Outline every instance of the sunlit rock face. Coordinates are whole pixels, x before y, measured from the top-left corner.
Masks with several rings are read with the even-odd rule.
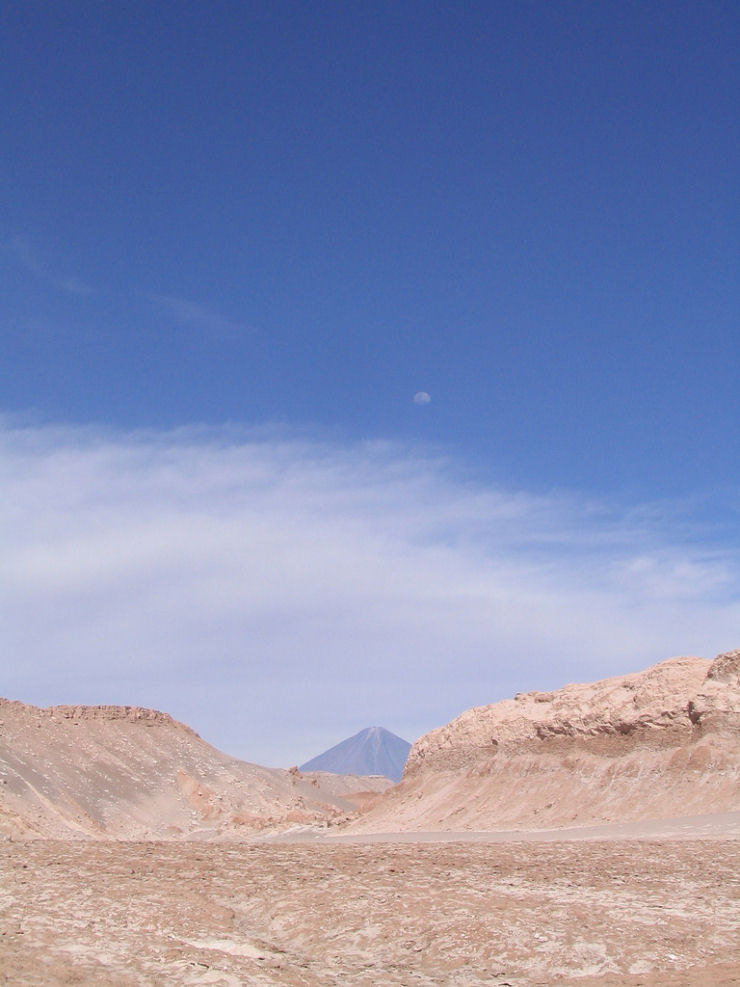
[[[717,733],[736,738],[740,735],[740,649],[719,655],[711,665],[704,682],[696,695],[689,703],[689,716],[700,734]]]
[[[740,810],[740,650],[719,655],[713,662],[691,656],[668,660],[641,672],[587,684],[573,684],[552,692],[528,692],[495,704],[470,709],[445,726],[429,732],[412,746],[401,786],[352,828],[363,830],[423,829],[440,830],[540,828],[651,819]]]

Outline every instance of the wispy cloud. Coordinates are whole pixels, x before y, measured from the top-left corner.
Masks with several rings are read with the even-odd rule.
[[[676,537],[677,505],[624,508],[574,494],[543,496],[473,482],[452,462],[384,443],[340,445],[272,430],[194,430],[116,434],[87,429],[17,427],[0,426],[0,529],[0,647],[5,656],[2,692],[32,702],[127,702],[159,706],[192,723],[208,739],[233,753],[271,763],[296,763],[360,727],[380,721],[410,738],[473,705],[493,701],[515,691],[627,671],[679,653],[713,654],[738,644],[740,585],[737,553],[683,519]]]
[[[230,319],[207,307],[178,296],[163,294],[156,294],[152,299],[169,317],[177,326],[192,329],[225,339],[233,339],[249,331],[246,325],[235,320]]]
[[[253,330],[244,323],[227,317],[207,306],[173,294],[160,293],[147,296],[147,302],[155,305],[160,312],[164,313],[171,325],[222,340],[233,340]],[[16,235],[1,243],[0,250],[16,264],[53,289],[75,297],[82,298],[98,294],[95,288],[83,279],[73,275],[61,276],[41,260],[38,252],[28,237]]]
[[[87,283],[76,277],[67,277],[69,278],[57,279],[57,285],[60,289],[65,291],[70,294],[83,297],[95,294],[95,289]]]
[[[2,249],[6,254],[11,256],[28,272],[34,275],[56,290],[80,297],[89,296],[95,294],[95,289],[89,284],[76,276],[59,276],[50,270],[46,264],[42,263],[27,237],[15,236],[2,244]]]

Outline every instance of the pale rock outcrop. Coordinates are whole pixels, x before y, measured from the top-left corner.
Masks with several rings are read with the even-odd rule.
[[[740,650],[721,655],[714,662],[692,657],[670,659],[641,672],[587,684],[573,684],[552,692],[528,692],[492,705],[470,709],[450,723],[423,736],[411,748],[402,783],[351,828],[355,831],[506,829],[515,828],[549,828],[740,810]]]
[[[688,704],[689,718],[699,734],[712,733],[724,734],[740,738],[740,649],[721,655],[712,663],[705,679],[697,694]]]

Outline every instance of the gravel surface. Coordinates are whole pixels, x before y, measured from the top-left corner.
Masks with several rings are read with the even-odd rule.
[[[38,987],[53,984],[138,985],[194,984],[382,987],[422,985],[610,985],[740,985],[740,840],[704,839],[587,840],[583,841],[307,844],[134,843],[43,841],[0,843],[0,983]]]

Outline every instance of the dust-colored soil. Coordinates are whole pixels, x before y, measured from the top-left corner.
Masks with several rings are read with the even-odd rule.
[[[37,841],[0,843],[0,983],[19,985],[82,984],[109,985],[157,984],[290,985],[297,987],[424,985],[610,985],[740,985],[740,840],[591,840],[582,842],[294,844],[143,843]]]

